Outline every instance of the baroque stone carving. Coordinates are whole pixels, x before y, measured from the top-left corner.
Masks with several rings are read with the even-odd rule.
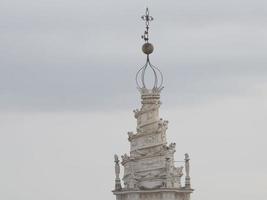
[[[183,175],[183,171],[182,173],[183,169],[183,166],[179,167],[174,167],[174,187],[180,188],[181,186],[181,178]]]
[[[149,157],[156,156],[160,156],[164,155],[164,154],[166,150],[163,146],[156,146],[158,147],[150,148],[142,149],[138,150],[138,149],[134,151],[130,154],[134,155],[132,156],[138,159],[139,158]]]
[[[119,178],[120,172],[120,168],[118,156],[116,154],[114,155],[115,169],[115,177],[116,175],[115,182],[115,190],[120,190],[122,189],[121,185],[120,176]]]
[[[125,152],[125,154],[121,156],[122,160],[122,164],[127,162],[131,159],[130,158]]]
[[[134,135],[134,133],[132,132],[128,132],[128,140],[131,141],[132,141],[132,139]]]
[[[187,188],[191,188],[190,177],[189,173],[190,167],[189,161],[190,159],[188,153],[186,153],[185,156],[185,170],[186,174],[185,179],[185,187]]]
[[[167,144],[166,131],[168,128],[168,121],[159,117],[159,109],[161,105],[160,98],[160,91],[163,89],[162,84],[163,78],[159,69],[151,64],[149,59],[149,55],[152,51],[147,53],[147,60],[146,65],[139,70],[136,77],[137,84],[141,95],[141,108],[133,110],[135,118],[137,122],[136,128],[136,132],[128,132],[128,139],[130,143],[130,155],[125,154],[121,156],[122,160],[121,164],[124,168],[123,181],[124,187],[120,189],[115,184],[115,189],[113,192],[116,196],[117,200],[190,200],[190,193],[193,191],[190,186],[189,165],[189,157],[187,153],[185,156],[185,186],[182,186],[181,179],[183,175],[183,166],[175,166],[174,154],[176,150],[176,143]],[[144,78],[146,69],[146,67],[151,67],[154,78],[154,87],[150,89],[146,87]],[[151,45],[148,41],[148,32],[149,22],[153,19],[149,14],[148,10],[146,10],[146,14],[142,17],[146,22],[146,30],[143,36],[146,42],[145,47]],[[115,168],[116,180],[119,180],[119,175],[120,171],[118,157],[117,155],[115,158]]]
[[[129,197],[122,195],[128,191],[150,191],[155,190],[166,191],[163,189],[174,189],[174,191],[179,191],[179,195],[171,192],[165,196],[158,195],[159,200],[166,200],[167,196],[175,200],[182,200],[183,197],[187,198],[188,195],[183,196],[181,192],[181,191],[190,192],[189,161],[188,153],[185,157],[185,171],[186,176],[185,187],[182,186],[181,179],[183,175],[183,166],[177,167],[174,164],[174,154],[176,150],[176,143],[171,143],[167,145],[166,138],[166,131],[168,128],[168,121],[161,118],[159,118],[159,96],[154,94],[150,96],[148,95],[143,96],[142,107],[143,108],[134,110],[135,117],[137,120],[137,133],[128,132],[128,139],[130,142],[130,155],[126,154],[121,156],[122,160],[121,164],[124,166],[124,174],[122,179],[124,183],[124,187],[120,190],[124,192],[121,196],[121,200],[134,200]],[[147,195],[147,199],[153,199],[152,195]],[[139,196],[135,196],[138,200],[142,200]]]
[[[168,127],[168,121],[167,120],[163,120],[161,117],[160,120],[158,123],[158,130],[156,131],[161,132],[166,132],[166,131]]]

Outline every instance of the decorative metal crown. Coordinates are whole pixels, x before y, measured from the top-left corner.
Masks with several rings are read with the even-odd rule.
[[[153,53],[154,48],[152,44],[148,42],[149,40],[149,26],[150,22],[154,19],[153,17],[149,15],[149,11],[147,7],[146,9],[146,14],[141,17],[145,22],[146,27],[145,28],[144,34],[142,36],[142,40],[143,38],[145,42],[142,47],[142,51],[147,55],[147,57],[145,65],[141,68],[139,70],[136,75],[136,82],[138,89],[142,92],[150,91],[156,93],[160,92],[163,88],[163,76],[161,72],[156,66],[152,65],[149,58],[149,54]],[[147,88],[147,86],[145,82],[147,70],[149,68],[152,70],[153,80],[152,88]]]

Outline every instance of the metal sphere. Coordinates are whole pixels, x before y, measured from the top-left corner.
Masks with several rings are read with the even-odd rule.
[[[145,43],[144,45],[143,43],[142,49],[143,53],[147,54],[148,55],[152,53],[154,49],[153,45],[150,43]]]

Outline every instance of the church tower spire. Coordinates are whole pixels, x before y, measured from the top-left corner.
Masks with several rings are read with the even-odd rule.
[[[168,121],[159,117],[160,99],[160,93],[163,88],[163,77],[161,72],[158,68],[151,64],[149,55],[153,52],[153,46],[149,41],[149,24],[154,18],[150,16],[148,8],[142,17],[146,25],[144,34],[142,37],[145,42],[141,48],[146,55],[146,64],[136,73],[136,80],[137,86],[141,94],[142,104],[141,109],[134,109],[134,116],[137,121],[136,132],[128,132],[128,140],[130,143],[130,153],[121,156],[121,164],[124,168],[124,172],[122,177],[123,187],[121,184],[119,158],[115,154],[115,188],[113,192],[118,200],[190,200],[190,194],[194,191],[191,187],[189,172],[189,155],[185,153],[184,166],[175,167],[174,153],[176,152],[176,144],[172,143],[168,144],[166,137],[166,131],[168,127]],[[152,83],[148,87],[147,80],[148,82],[147,74],[148,72],[152,73]],[[183,169],[185,167],[186,176],[184,185],[182,182]]]

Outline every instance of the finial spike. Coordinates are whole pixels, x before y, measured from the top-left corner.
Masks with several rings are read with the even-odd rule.
[[[147,6],[146,10],[145,15],[144,15],[140,18],[145,21],[146,28],[145,26],[146,30],[145,29],[144,33],[142,36],[142,40],[143,38],[145,42],[148,42],[149,38],[149,27],[150,21],[153,21],[154,19],[153,17],[149,15],[149,10]]]

